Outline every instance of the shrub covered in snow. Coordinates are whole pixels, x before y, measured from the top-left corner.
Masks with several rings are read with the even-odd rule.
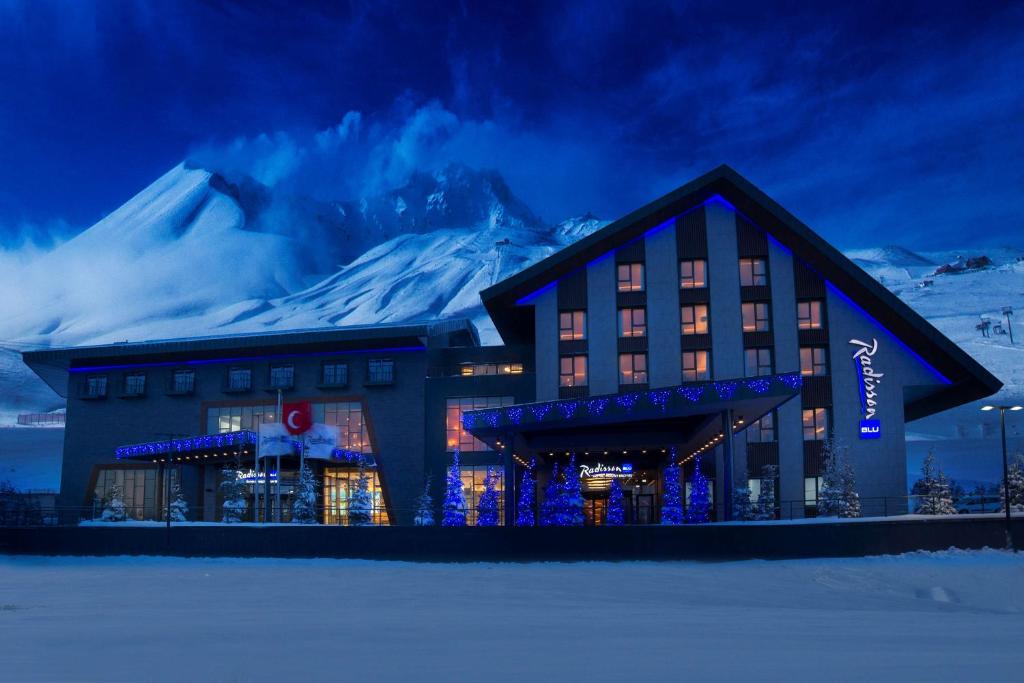
[[[462,485],[459,461],[459,453],[457,449],[453,455],[453,460],[448,469],[446,480],[445,494],[442,504],[442,526],[449,527],[466,526],[466,513],[467,507]]]
[[[914,491],[920,491],[915,511],[917,514],[932,515],[948,515],[957,514],[951,492],[950,485],[941,469],[936,467],[934,461],[934,453],[930,451],[922,464],[922,477],[914,486]]]
[[[751,490],[747,487],[735,487],[733,494],[733,506],[732,515],[734,520],[739,521],[749,521],[754,519],[754,508],[751,502]]]
[[[1024,456],[1018,454],[1009,464],[1008,469],[1008,475],[1007,479],[1010,499],[1011,511],[1016,512],[1024,512]],[[1005,511],[1006,507],[1005,492],[1005,488],[1001,486],[1000,490],[1001,510]]]
[[[434,507],[432,497],[430,494],[430,478],[428,477],[425,483],[423,493],[417,498],[417,510],[414,519],[414,526],[435,526]]]
[[[105,506],[101,514],[101,520],[108,522],[120,522],[127,520],[126,507],[123,500],[123,489],[121,485],[115,484],[110,488]]]
[[[852,467],[847,459],[846,448],[839,445],[831,438],[823,443],[823,454],[825,461],[825,470],[822,477],[822,485],[818,495],[818,516],[849,518],[859,517],[861,509]]]
[[[310,468],[307,464],[303,464],[298,485],[292,505],[292,517],[293,521],[304,524],[316,524],[318,520],[317,497],[317,483]]]
[[[767,465],[762,468],[761,485],[760,492],[754,514],[756,520],[772,520],[776,519],[777,498],[776,493],[776,481],[778,474],[778,470],[776,466],[772,465]]]
[[[172,487],[171,493],[170,514],[170,518],[172,522],[186,522],[189,510],[188,505],[184,498],[179,481],[175,481]]]
[[[220,487],[224,500],[222,508],[223,512],[222,521],[226,523],[238,523],[244,521],[247,510],[247,493],[245,483],[237,469],[227,468],[222,471],[222,479]]]
[[[372,495],[369,489],[369,478],[364,464],[360,463],[356,489],[353,493],[349,506],[348,522],[350,526],[368,526],[373,524],[373,511],[374,503]]]

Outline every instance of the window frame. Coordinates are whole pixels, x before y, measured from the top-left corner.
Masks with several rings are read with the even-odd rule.
[[[564,354],[559,357],[559,387],[584,387],[589,385],[589,362],[587,354]],[[569,360],[570,366],[567,373],[565,363]],[[582,382],[576,379],[582,374]],[[578,365],[582,364],[582,373]]]
[[[251,366],[229,366],[226,378],[226,389],[230,392],[246,392],[253,390],[253,370]],[[248,378],[244,386],[236,384],[233,380],[236,375],[240,377],[243,373]]]
[[[802,440],[806,442],[823,441],[827,439],[829,434],[830,410],[826,407],[813,407],[809,408],[803,408],[801,414]],[[811,414],[811,419],[808,423],[808,414]],[[811,437],[807,438],[810,433]]]
[[[710,381],[712,374],[712,369],[711,365],[712,361],[711,351],[708,349],[691,349],[682,351],[681,360],[682,383],[693,382]],[[693,374],[692,378],[687,376],[688,371],[686,361],[688,355],[692,355],[694,362],[692,372]],[[704,354],[704,359],[705,369],[704,373],[699,373],[698,354]]]
[[[806,377],[815,376],[828,376],[829,372],[829,368],[827,348],[823,346],[801,346],[799,349],[800,369],[801,375]],[[805,366],[805,351],[810,353],[810,362],[809,366]],[[815,357],[819,351],[822,357],[819,363]],[[820,372],[816,371],[820,368]]]
[[[83,390],[82,395],[86,398],[106,398],[108,394],[109,382],[108,375],[98,374],[87,376],[83,384]],[[97,386],[97,390],[93,389]]]
[[[367,385],[390,385],[394,383],[395,379],[395,364],[392,358],[383,357],[368,359],[367,364]]]
[[[646,311],[646,307],[624,307],[618,309],[618,336],[621,338],[638,338],[647,336]],[[629,328],[627,329],[625,325],[625,320],[628,314],[629,320]],[[638,312],[642,320],[638,324],[636,319]]]
[[[500,396],[448,397],[445,401],[445,442],[446,452],[451,453],[457,448],[464,453],[495,452],[486,443],[478,439],[462,427],[462,417],[464,413],[473,410],[499,408],[516,404],[514,396]]]
[[[707,288],[708,284],[707,277],[707,259],[683,259],[679,261],[679,271],[680,289],[700,289]],[[690,273],[688,276],[684,271],[684,265],[689,265]],[[698,282],[698,263],[700,273]]]
[[[320,379],[319,385],[323,387],[344,387],[349,385],[349,364],[345,362],[325,361],[321,363],[319,379]],[[334,380],[328,380],[327,368],[333,368]],[[339,379],[338,369],[342,370],[341,374],[343,378]]]
[[[192,394],[195,390],[196,375],[194,370],[185,368],[180,368],[172,371],[170,381],[170,392],[176,394]],[[185,378],[189,378],[187,382],[179,383],[179,378]]]
[[[123,396],[128,397],[140,397],[146,394],[147,377],[145,372],[137,371],[130,371],[123,374],[121,387]]]
[[[753,421],[746,429],[747,435],[747,443],[774,443],[777,439],[775,411],[770,411],[757,420]]]
[[[743,332],[766,332],[771,330],[771,310],[769,302],[761,301],[753,302],[741,302],[741,328]],[[747,329],[747,317],[746,313],[749,309],[752,312],[753,329]],[[758,314],[763,313],[763,316]]]
[[[710,330],[710,308],[708,304],[704,303],[699,303],[695,304],[683,304],[680,308],[680,334],[684,336],[688,336],[700,334],[708,334]],[[689,310],[693,320],[689,323],[686,322],[686,314]],[[698,312],[701,308],[703,311],[703,322],[702,324]]]
[[[745,257],[739,259],[739,274],[741,287],[768,286],[768,268],[767,259],[760,257]],[[749,279],[744,276],[749,274]]]
[[[626,292],[636,292],[645,291],[645,264],[641,261],[633,261],[635,262],[618,263],[616,269],[616,291],[621,293]],[[623,280],[623,269],[626,268],[627,277]],[[635,277],[640,281],[635,281]]]
[[[567,310],[559,311],[559,341],[570,341],[583,340],[587,339],[586,328],[587,317],[585,309],[573,309]]]
[[[649,383],[649,374],[647,352],[622,352],[618,354],[618,377],[620,386],[645,385]],[[624,359],[629,359],[629,375],[625,374],[623,363]],[[641,361],[642,369],[638,369],[637,364],[639,358]],[[641,377],[643,381],[638,381],[636,377]],[[629,380],[625,381],[628,376]]]
[[[284,364],[271,364],[268,370],[268,387],[273,390],[280,389],[284,390],[293,388],[295,384],[295,368],[294,364],[282,363]],[[288,381],[285,383],[280,383],[275,380],[275,373],[279,373],[288,369]]]
[[[797,301],[797,326],[798,330],[809,330],[824,329],[826,325],[825,316],[825,302],[821,299],[808,299],[810,300]],[[801,316],[801,307],[807,306],[807,317]],[[814,312],[817,308],[818,318],[817,326],[814,323]],[[805,325],[804,321],[807,321]]]
[[[774,374],[774,356],[772,347],[750,347],[744,349],[744,377],[754,377],[769,376]],[[752,351],[754,355],[753,373],[751,373],[751,365],[750,361]],[[766,355],[767,359],[767,364],[762,363]]]

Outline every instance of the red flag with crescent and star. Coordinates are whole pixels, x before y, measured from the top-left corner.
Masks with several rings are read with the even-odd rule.
[[[296,435],[301,434],[309,430],[313,423],[312,421],[311,406],[307,400],[302,402],[284,403],[282,409],[282,421],[287,430],[291,434]]]

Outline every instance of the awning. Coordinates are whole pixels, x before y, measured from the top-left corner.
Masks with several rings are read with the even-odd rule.
[[[233,458],[243,455],[248,456],[254,454],[258,440],[258,432],[242,430],[217,434],[194,436],[121,446],[115,449],[115,457],[119,460],[151,460],[155,462],[184,462]],[[374,455],[345,449],[335,449],[332,454],[333,459],[342,462],[356,463],[361,456],[368,466],[376,466]],[[301,442],[294,441],[297,457]]]

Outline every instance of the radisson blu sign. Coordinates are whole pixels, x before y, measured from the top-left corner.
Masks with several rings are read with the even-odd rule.
[[[617,465],[606,465],[598,462],[596,465],[580,465],[580,473],[582,478],[597,479],[605,479],[630,478],[633,473],[633,467],[631,463],[624,463]]]
[[[877,417],[878,396],[877,389],[884,375],[878,372],[873,364],[874,357],[878,350],[878,344],[877,339],[873,338],[870,342],[853,339],[848,341],[854,348],[852,357],[858,381],[862,418],[859,422],[859,438],[864,439],[877,439],[881,437],[881,428],[880,421]]]

